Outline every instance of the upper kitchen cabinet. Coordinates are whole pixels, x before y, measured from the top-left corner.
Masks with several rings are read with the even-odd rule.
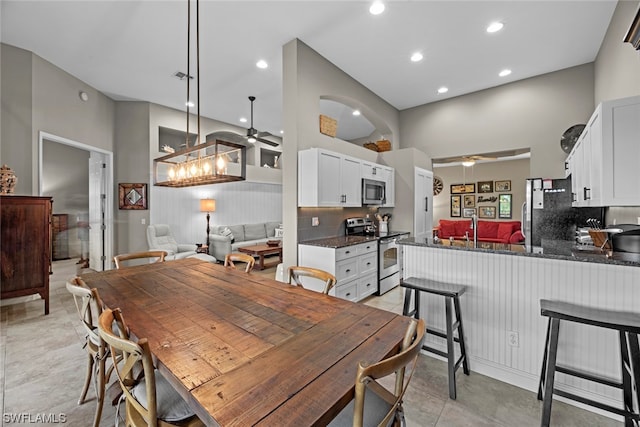
[[[568,158],[574,193],[574,206],[640,206],[640,169],[638,165],[640,161],[640,96],[602,102],[596,109],[573,149]]]
[[[298,206],[303,207],[361,207],[361,163],[359,159],[322,149],[313,148],[298,152]]]

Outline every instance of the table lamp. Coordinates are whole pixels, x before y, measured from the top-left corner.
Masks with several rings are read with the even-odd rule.
[[[209,246],[210,240],[209,242],[210,224],[209,226],[210,218],[210,213],[215,211],[216,207],[216,203],[215,199],[200,199],[200,211],[207,213],[206,217],[207,223],[206,234],[207,232],[206,243],[207,247]]]

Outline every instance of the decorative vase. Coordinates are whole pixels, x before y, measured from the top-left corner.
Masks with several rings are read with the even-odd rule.
[[[15,186],[17,182],[17,178],[15,174],[7,165],[3,165],[0,169],[0,194],[13,194],[14,192]]]

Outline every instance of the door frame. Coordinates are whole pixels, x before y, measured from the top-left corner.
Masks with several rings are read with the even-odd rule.
[[[106,164],[105,191],[105,215],[104,222],[106,227],[104,235],[104,255],[106,260],[112,259],[113,255],[113,235],[114,231],[113,222],[114,203],[113,198],[113,152],[105,150],[82,143],[63,137],[51,134],[43,131],[39,131],[38,144],[38,194],[42,196],[43,188],[43,149],[44,139],[90,152],[96,152],[104,155]],[[111,262],[105,261],[105,269],[110,269]],[[102,270],[99,268],[91,267],[97,270]]]

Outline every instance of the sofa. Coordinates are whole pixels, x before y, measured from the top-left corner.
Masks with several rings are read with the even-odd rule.
[[[524,237],[521,231],[521,221],[497,221],[477,220],[478,227],[477,232],[478,241],[515,244],[524,241]],[[438,237],[441,239],[448,239],[452,237],[458,240],[466,239],[466,233],[468,232],[469,239],[473,239],[473,230],[471,227],[471,220],[448,220],[440,219],[438,227]]]
[[[264,244],[269,240],[281,239],[281,237],[276,237],[276,229],[280,229],[281,221],[250,224],[228,225],[220,225],[212,226],[210,230],[209,241],[209,253],[219,261],[223,261],[228,253],[236,252],[239,247]]]

